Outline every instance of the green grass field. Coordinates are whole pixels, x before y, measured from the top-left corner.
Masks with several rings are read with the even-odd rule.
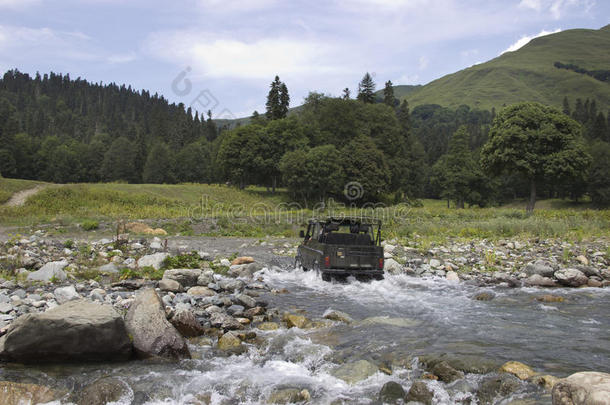
[[[515,202],[504,207],[455,209],[446,207],[446,202],[437,200],[423,200],[423,207],[393,206],[368,210],[328,203],[324,210],[301,209],[297,204],[290,203],[285,191],[279,190],[274,196],[264,189],[253,187],[241,190],[222,185],[181,184],[177,185],[112,184],[97,184],[50,185],[32,197],[21,207],[0,206],[0,224],[11,227],[35,227],[49,224],[66,231],[86,221],[97,221],[108,224],[101,231],[112,232],[112,225],[121,220],[145,220],[153,225],[162,227],[172,234],[261,237],[267,235],[296,236],[300,227],[309,217],[348,214],[376,216],[383,220],[386,238],[422,238],[428,241],[440,240],[447,237],[464,238],[479,238],[546,237],[578,240],[610,236],[610,210],[594,210],[587,204],[577,204],[559,200],[540,201],[533,215],[526,215],[524,210],[525,202]],[[20,180],[1,179],[2,191],[7,194],[32,187],[39,183]]]
[[[494,59],[445,76],[417,89],[405,96],[411,106],[426,104],[439,104],[443,106],[455,108],[463,104],[479,109],[499,108],[522,101],[535,101],[561,108],[563,97],[567,95],[573,109],[576,98],[597,100],[598,111],[606,111],[610,106],[610,84],[593,79],[586,75],[553,67],[554,62],[571,63],[588,70],[607,69],[610,64],[610,25],[599,30],[577,29],[564,31],[532,40],[529,44],[514,52],[508,52]]]

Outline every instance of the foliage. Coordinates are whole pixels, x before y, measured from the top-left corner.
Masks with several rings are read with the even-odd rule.
[[[267,97],[266,108],[266,117],[270,120],[274,120],[284,118],[287,116],[290,99],[286,84],[280,81],[279,76],[276,75],[274,80],[270,85],[270,90]]]
[[[152,147],[145,163],[143,174],[143,181],[146,183],[160,184],[169,183],[175,183],[175,177],[173,171],[174,163],[167,145],[161,142],[159,142]]]
[[[162,264],[162,269],[177,269],[181,268],[196,269],[200,268],[203,261],[200,257],[197,252],[190,252],[190,253],[179,255],[173,256],[169,256],[165,258]]]
[[[158,280],[162,279],[164,271],[161,269],[158,270],[151,266],[144,266],[146,267],[134,268],[136,269],[124,268],[119,271],[121,281],[122,280],[129,279],[134,279],[141,278],[153,280]]]
[[[506,108],[498,114],[490,131],[489,140],[483,147],[481,157],[484,166],[492,175],[504,172],[517,172],[530,182],[530,203],[527,208],[529,212],[533,210],[536,197],[536,185],[543,181],[552,181],[561,182],[582,176],[590,162],[590,158],[581,141],[579,124],[556,109],[536,103],[521,103]]]
[[[588,180],[589,194],[593,203],[599,206],[610,206],[610,145],[607,143],[598,141],[591,146],[590,151],[592,156],[593,162],[589,171]]]
[[[377,147],[371,138],[361,135],[348,143],[340,152],[340,159],[343,164],[346,180],[358,182],[362,192],[358,192],[358,201],[351,201],[353,202],[364,203],[378,201],[383,193],[387,192],[390,182],[391,174],[383,153]]]
[[[358,91],[357,100],[366,103],[375,103],[375,84],[373,80],[371,75],[367,72],[361,81],[358,86]]]

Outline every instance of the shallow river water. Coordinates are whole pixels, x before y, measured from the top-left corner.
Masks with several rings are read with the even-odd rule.
[[[423,279],[404,276],[387,276],[385,280],[369,282],[325,283],[313,273],[290,269],[281,271],[263,270],[260,275],[271,288],[289,290],[287,294],[265,295],[270,307],[275,306],[283,310],[305,310],[304,315],[312,319],[320,318],[330,308],[346,312],[356,321],[350,325],[340,324],[330,328],[308,330],[284,329],[259,333],[267,342],[259,347],[251,346],[246,353],[225,358],[208,346],[190,346],[196,359],[173,363],[143,361],[109,365],[0,368],[0,378],[31,382],[75,390],[102,376],[118,377],[129,386],[129,392],[120,403],[193,404],[206,397],[214,404],[235,403],[265,403],[274,390],[285,388],[308,389],[312,403],[330,403],[338,399],[348,403],[373,403],[383,384],[389,381],[400,382],[406,390],[422,372],[417,361],[417,355],[436,353],[477,355],[499,361],[517,360],[530,365],[535,371],[562,377],[578,371],[591,370],[610,372],[610,289],[558,289],[551,292],[566,299],[559,303],[540,303],[535,298],[550,291],[530,288],[483,288],[463,283],[451,283],[441,279]],[[393,371],[392,376],[379,372],[353,386],[332,376],[330,372],[341,364],[362,359],[390,365]],[[434,403],[451,404],[469,396],[464,387],[475,387],[483,376],[467,374],[465,380],[449,385],[433,381],[428,383],[434,392]],[[550,404],[550,396],[541,388],[525,383],[521,389],[507,398],[500,398],[497,403],[507,404],[519,399],[528,404]],[[476,301],[472,296],[487,290],[496,296],[490,301]]]

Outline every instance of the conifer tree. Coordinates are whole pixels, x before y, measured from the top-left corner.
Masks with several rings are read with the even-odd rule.
[[[351,95],[350,92],[349,87],[348,89],[347,87],[343,89],[343,93],[342,98],[345,100],[349,100]]]
[[[274,80],[270,85],[270,89],[267,97],[266,106],[266,117],[270,120],[285,118],[288,112],[288,110],[290,99],[287,87],[285,83],[281,82],[279,76],[276,75]]]
[[[394,91],[392,82],[389,80],[385,83],[384,92],[384,104],[385,104],[391,107],[394,107],[396,103],[396,99],[394,95]]]
[[[359,84],[358,89],[358,94],[357,99],[362,102],[371,104],[375,102],[375,84],[373,80],[371,75],[367,72]]]

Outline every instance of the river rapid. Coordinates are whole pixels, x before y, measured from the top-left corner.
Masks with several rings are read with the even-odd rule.
[[[430,354],[473,355],[503,363],[510,360],[524,362],[538,372],[563,377],[575,372],[589,370],[610,372],[610,288],[554,289],[551,294],[563,297],[564,302],[544,303],[535,299],[550,291],[533,288],[478,287],[470,284],[449,282],[444,279],[424,279],[404,275],[388,276],[383,281],[361,282],[352,279],[345,283],[324,282],[313,273],[286,267],[262,270],[258,275],[271,289],[288,291],[281,294],[266,293],[261,297],[282,311],[298,311],[310,319],[320,319],[328,308],[345,312],[355,320],[351,324],[335,323],[332,327],[303,330],[296,328],[257,332],[262,341],[260,345],[250,345],[244,354],[224,356],[207,343],[192,343],[190,347],[194,358],[176,363],[153,361],[137,361],[121,364],[0,367],[0,379],[35,383],[74,391],[101,377],[110,376],[122,380],[129,388],[119,404],[145,403],[150,404],[251,404],[266,403],[274,391],[285,388],[307,389],[311,397],[310,403],[322,404],[355,403],[361,404],[374,403],[384,382],[397,381],[407,390],[424,373],[417,356]],[[437,404],[477,403],[472,393],[484,375],[466,374],[465,378],[450,384],[433,381],[427,382]],[[333,376],[331,372],[342,364],[365,359],[393,370],[391,376],[380,371],[353,385]],[[524,383],[520,389],[506,397],[499,397],[495,403],[550,404],[550,395],[543,389]],[[474,300],[474,295],[488,291],[494,298],[488,301]]]

